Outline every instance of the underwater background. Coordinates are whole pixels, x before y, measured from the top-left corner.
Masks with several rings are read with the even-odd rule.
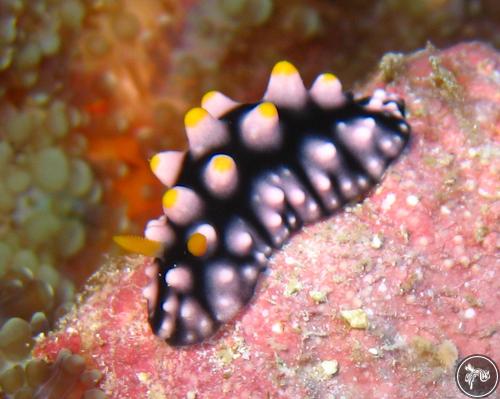
[[[0,0],[0,395],[15,398],[75,398],[98,399],[106,396],[98,387],[104,370],[93,369],[83,357],[62,349],[56,361],[33,357],[34,337],[46,336],[59,318],[71,309],[84,283],[108,257],[121,253],[112,242],[113,234],[141,234],[145,222],[160,213],[162,188],[149,170],[148,159],[159,150],[187,148],[182,117],[209,90],[216,89],[240,101],[255,101],[263,93],[271,67],[282,58],[294,62],[308,86],[319,72],[334,71],[347,90],[356,90],[376,75],[381,82],[391,82],[404,68],[404,54],[425,48],[431,52],[468,40],[479,40],[498,50],[500,43],[500,4],[495,0],[382,0],[378,1],[220,0]],[[456,349],[445,340],[435,347],[423,339],[414,343],[418,353],[441,353],[433,361],[447,363]],[[452,81],[443,71],[438,83],[453,92]],[[333,364],[325,363],[323,368],[329,372]],[[434,73],[439,74],[441,66],[434,64]],[[477,234],[489,234],[478,227]]]

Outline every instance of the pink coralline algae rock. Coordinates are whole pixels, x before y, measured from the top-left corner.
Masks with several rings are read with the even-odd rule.
[[[453,380],[456,360],[472,353],[483,353],[500,362],[500,300],[498,215],[499,209],[500,55],[487,45],[469,42],[441,52],[431,47],[410,56],[386,56],[373,80],[361,90],[364,95],[381,86],[405,99],[413,134],[409,150],[388,172],[382,184],[360,205],[353,206],[324,221],[304,229],[275,255],[251,305],[214,337],[201,345],[179,349],[170,347],[150,333],[142,291],[147,282],[145,268],[152,259],[135,257],[112,260],[91,280],[76,309],[61,322],[59,329],[39,341],[35,355],[52,359],[60,348],[66,347],[88,359],[104,373],[100,386],[112,398],[412,398],[463,398]]]

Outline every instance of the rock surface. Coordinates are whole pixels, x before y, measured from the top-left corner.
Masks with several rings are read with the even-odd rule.
[[[467,43],[442,51],[432,48],[401,58],[383,60],[379,71],[359,94],[367,94],[379,86],[404,97],[413,134],[410,150],[388,172],[379,188],[365,201],[299,233],[273,259],[250,307],[205,344],[183,349],[169,347],[150,332],[141,291],[147,280],[144,272],[151,259],[136,257],[112,259],[91,279],[77,306],[60,324],[59,329],[38,341],[34,355],[53,360],[61,348],[69,348],[104,373],[100,385],[110,398],[410,398],[463,398],[453,382],[455,361],[472,353],[483,353],[500,362],[500,298],[498,217],[499,213],[500,54],[480,43]]]

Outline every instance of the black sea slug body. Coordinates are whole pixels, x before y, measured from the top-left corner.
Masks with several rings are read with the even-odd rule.
[[[349,93],[343,93],[339,80],[333,74],[323,74],[317,77],[310,90],[306,90],[299,74],[293,65],[283,60],[274,67],[263,101],[252,104],[240,104],[217,92],[209,92],[203,97],[202,106],[186,113],[185,122],[189,145],[189,152],[168,151],[157,154],[151,159],[151,169],[168,188],[163,198],[164,215],[148,223],[143,240],[132,237],[118,237],[117,241],[123,246],[140,252],[155,253],[155,266],[147,270],[152,282],[143,290],[148,302],[150,323],[154,332],[171,345],[186,345],[200,342],[215,333],[220,325],[231,320],[252,298],[259,276],[266,266],[273,249],[280,248],[288,238],[303,225],[317,221],[338,210],[346,203],[359,200],[380,181],[388,165],[399,156],[409,140],[410,127],[404,118],[403,104],[393,95],[378,89],[370,98],[354,99]]]

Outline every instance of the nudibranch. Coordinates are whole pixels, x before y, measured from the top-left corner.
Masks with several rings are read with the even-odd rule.
[[[156,256],[154,264],[147,272],[151,280],[144,293],[148,303],[150,325],[155,334],[172,345],[178,346],[199,343],[215,333],[222,324],[231,320],[251,300],[260,275],[266,267],[273,250],[281,247],[300,226],[317,221],[338,210],[347,203],[361,200],[381,179],[389,164],[401,154],[409,140],[410,126],[406,121],[403,101],[379,88],[371,97],[357,99],[351,94],[342,91],[341,82],[332,74],[326,73],[318,76],[308,91],[293,64],[283,60],[275,65],[262,101],[250,104],[241,104],[216,91],[208,92],[201,101],[201,107],[192,109],[184,117],[189,146],[188,152],[168,151],[157,153],[150,161],[152,171],[167,188],[162,200],[164,215],[147,223],[144,238],[126,236],[117,238],[117,242],[127,249]]]

